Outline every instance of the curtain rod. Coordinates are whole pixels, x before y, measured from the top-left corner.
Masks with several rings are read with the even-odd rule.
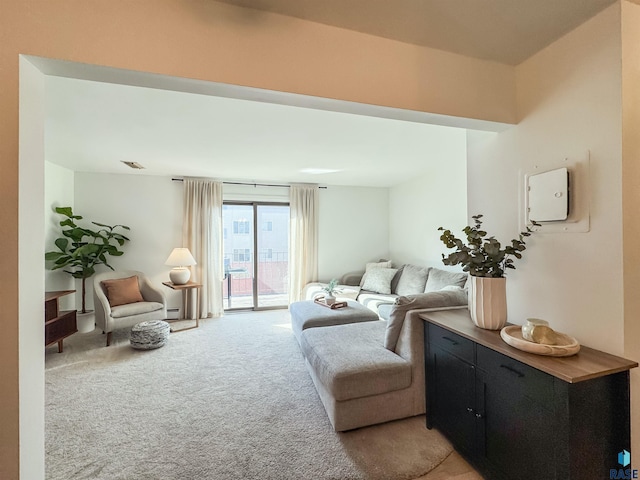
[[[237,182],[233,182],[223,181],[222,184],[235,185],[243,185],[256,187],[260,186],[261,187],[273,187],[290,188],[290,185],[273,184],[253,183]],[[185,180],[181,178],[172,178],[172,182],[173,181],[183,182]],[[329,188],[325,186],[320,186],[317,188],[324,189]]]

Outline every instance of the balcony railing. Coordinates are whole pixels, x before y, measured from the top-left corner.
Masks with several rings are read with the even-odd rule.
[[[258,296],[265,295],[276,295],[287,294],[288,290],[288,252],[273,252],[270,256],[265,253],[260,253],[257,262],[258,275],[257,290]],[[228,275],[223,285],[223,298],[228,299],[230,289],[232,297],[243,296],[251,296],[253,291],[253,259],[250,258],[246,261],[240,262],[225,260],[225,274]]]

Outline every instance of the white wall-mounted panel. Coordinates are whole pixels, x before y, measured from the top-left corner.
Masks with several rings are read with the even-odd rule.
[[[544,233],[585,233],[590,231],[591,176],[590,171],[590,152],[586,151],[581,155],[573,155],[557,161],[550,159],[537,162],[524,173],[520,172],[521,195],[520,200],[522,206],[519,217],[521,231],[528,226],[535,232]],[[539,178],[541,173],[543,178],[552,172],[557,172],[556,184],[560,182],[564,170],[569,173],[570,182],[567,195],[557,198],[558,188],[548,185],[539,189],[538,193],[544,194],[543,190],[549,189],[546,194],[551,195],[554,199],[561,200],[568,198],[569,208],[565,220],[540,220],[530,213],[531,201],[529,188],[531,180]],[[535,220],[541,224],[533,226],[529,220]],[[538,206],[542,205],[545,201],[539,200]],[[562,206],[562,200],[558,203]],[[561,208],[557,212],[559,216]]]
[[[567,219],[569,212],[569,171],[565,168],[562,168],[538,174],[527,176],[526,189],[525,188],[527,203],[526,211],[529,219],[538,222],[546,222],[563,221]]]

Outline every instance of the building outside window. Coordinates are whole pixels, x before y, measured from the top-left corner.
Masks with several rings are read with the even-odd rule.
[[[233,261],[236,262],[250,262],[251,258],[250,249],[233,249]]]
[[[241,220],[234,220],[233,223],[233,233],[236,234],[249,234],[250,232],[250,224],[249,220],[243,219]]]

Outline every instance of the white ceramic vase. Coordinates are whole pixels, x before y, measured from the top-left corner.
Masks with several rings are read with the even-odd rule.
[[[468,303],[471,317],[474,324],[481,328],[491,330],[500,330],[506,325],[507,317],[506,292],[506,278],[496,278],[471,276],[469,280],[469,299]]]
[[[326,296],[325,294],[325,301],[327,305],[332,305],[336,302],[336,298],[335,296],[331,294],[327,294]]]

